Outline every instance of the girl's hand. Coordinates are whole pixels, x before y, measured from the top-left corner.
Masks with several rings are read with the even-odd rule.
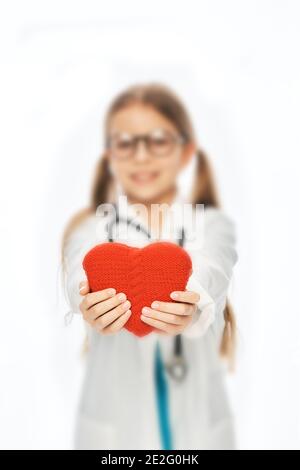
[[[84,320],[88,323],[100,333],[105,335],[118,332],[125,325],[131,314],[130,306],[131,306],[124,293],[120,293],[116,294],[116,290],[112,288],[105,289],[97,292],[91,293],[90,292],[88,281],[82,281],[79,286],[79,292],[84,297],[80,305],[80,309],[83,315]]]
[[[197,309],[196,303],[201,299],[198,293],[190,291],[177,291],[171,293],[169,296],[177,302],[167,302],[155,301],[151,304],[151,308],[145,306],[142,310],[141,320],[151,326],[155,327],[157,333],[163,334],[176,335],[181,333],[192,321],[193,315]]]

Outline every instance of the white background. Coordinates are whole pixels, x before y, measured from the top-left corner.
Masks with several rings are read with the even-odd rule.
[[[300,448],[299,412],[300,408],[299,277],[300,252],[299,248],[300,74],[299,54],[300,34],[300,4],[296,1],[263,0],[151,1],[27,1],[2,2],[0,18],[1,87],[0,92],[1,165],[0,182],[1,212],[0,216],[1,304],[0,342],[0,448],[70,448],[73,420],[82,374],[80,351],[83,327],[78,316],[69,327],[64,327],[63,316],[67,309],[59,289],[59,246],[62,230],[69,216],[87,203],[93,169],[101,150],[102,118],[111,98],[126,85],[141,81],[162,81],[177,91],[191,112],[199,140],[210,155],[215,169],[224,207],[236,221],[239,256],[230,293],[238,316],[239,348],[237,373],[228,380],[237,422],[239,448]],[[183,177],[187,183],[190,176],[187,172]]]

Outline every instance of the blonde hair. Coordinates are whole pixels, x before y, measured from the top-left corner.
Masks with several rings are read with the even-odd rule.
[[[115,97],[107,112],[104,123],[104,139],[106,143],[112,116],[118,111],[132,104],[139,104],[151,106],[169,120],[186,140],[186,143],[196,143],[196,136],[189,116],[183,104],[175,93],[164,85],[156,83],[140,84],[131,86]],[[105,151],[98,161],[92,188],[90,206],[77,213],[70,221],[64,233],[62,248],[62,259],[64,244],[70,233],[89,214],[94,213],[99,205],[107,202],[114,182],[113,177],[109,170],[109,162]],[[206,153],[197,145],[196,153],[197,161],[196,172],[191,201],[192,205],[203,204],[207,207],[220,207],[211,168]],[[224,311],[225,324],[220,347],[221,356],[227,358],[232,370],[234,361],[236,338],[236,325],[235,316],[232,308],[227,299]]]

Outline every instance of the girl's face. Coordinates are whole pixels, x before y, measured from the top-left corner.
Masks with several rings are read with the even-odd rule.
[[[181,169],[187,164],[195,149],[194,145],[179,142],[180,136],[175,126],[167,119],[152,107],[139,104],[135,104],[116,112],[111,119],[109,131],[110,143],[108,153],[111,169],[126,195],[133,200],[143,202],[156,201],[175,190],[177,176]],[[148,146],[145,141],[138,141],[135,145],[135,137],[147,135]]]

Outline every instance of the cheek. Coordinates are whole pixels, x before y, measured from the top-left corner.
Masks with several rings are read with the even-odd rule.
[[[130,172],[131,167],[130,163],[124,162],[115,162],[115,161],[111,163],[111,169],[114,177],[121,182],[123,182],[127,180]]]
[[[180,162],[180,158],[174,157],[176,158],[172,158],[166,159],[161,161],[158,169],[160,170],[161,174],[164,178],[169,178],[167,179],[173,178],[180,172],[181,166]]]

